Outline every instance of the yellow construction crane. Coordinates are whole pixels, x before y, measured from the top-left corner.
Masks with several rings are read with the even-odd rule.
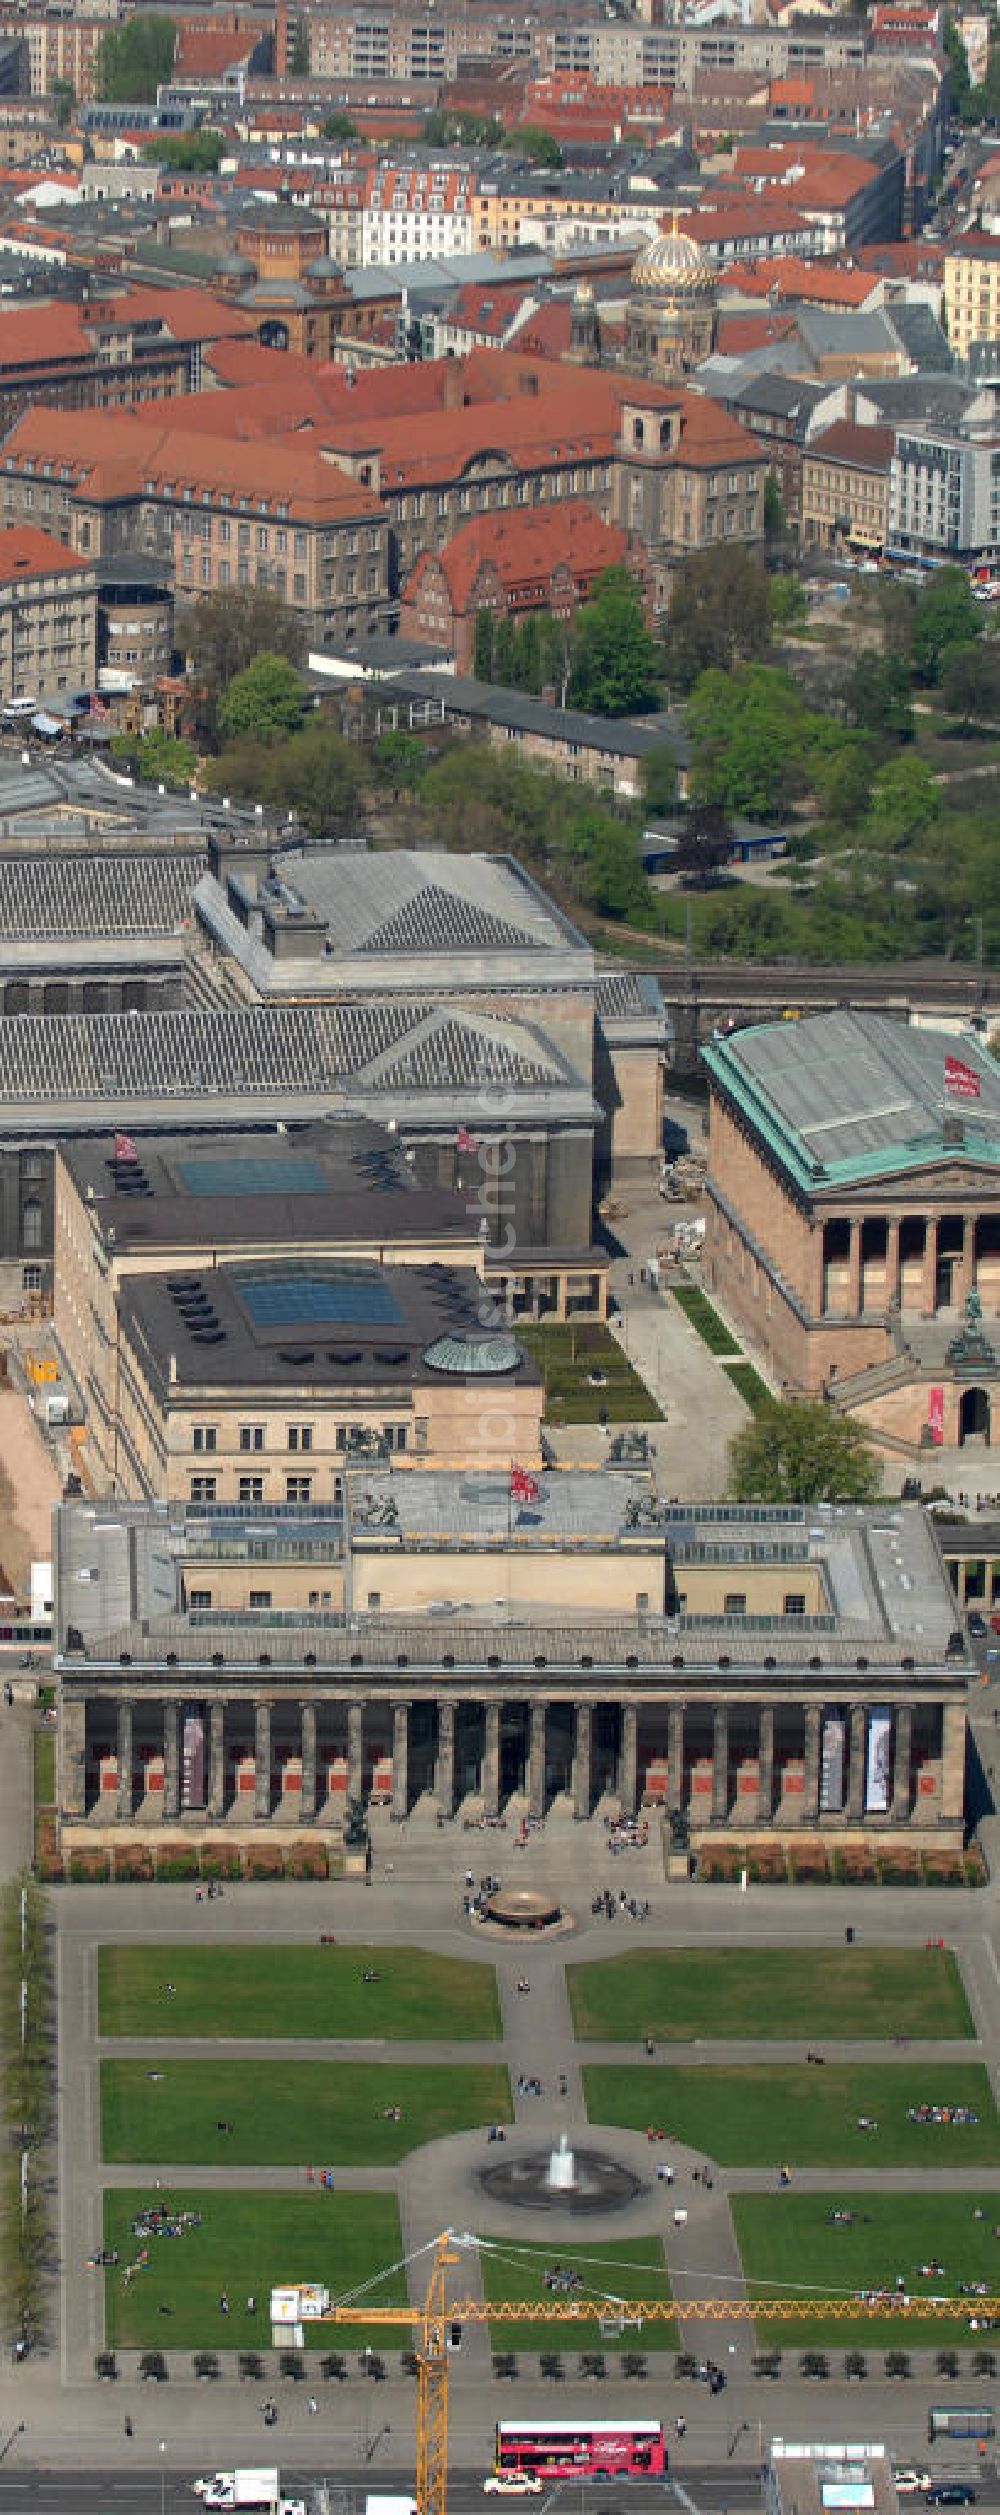
[[[887,2318],[924,2322],[968,2312],[971,2300],[939,2295],[910,2297],[883,2292],[832,2296],[706,2297],[679,2302],[672,2297],[645,2299],[546,2298],[492,2301],[470,2297],[447,2299],[447,2276],[472,2241],[448,2229],[430,2247],[433,2265],[422,2305],[371,2304],[363,2294],[326,2307],[309,2320],[335,2325],[369,2324],[413,2333],[416,2341],[417,2398],[416,2515],[447,2515],[449,2364],[453,2330],[464,2325],[559,2324],[622,2319],[634,2324],[673,2322],[881,2321]],[[974,2306],[979,2326],[1000,2318],[1000,2297],[975,2297]]]

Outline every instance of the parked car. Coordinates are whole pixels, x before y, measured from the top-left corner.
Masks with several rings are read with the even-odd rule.
[[[976,2504],[976,2490],[966,2483],[948,2481],[935,2484],[925,2491],[925,2502],[931,2506],[969,2506]]]
[[[907,2496],[925,2493],[934,2486],[931,2473],[911,2467],[903,2467],[895,2470],[893,2475],[897,2496]]]
[[[977,1639],[985,1639],[987,1632],[987,1625],[983,1614],[977,1610],[971,1610],[967,1616],[967,1626],[970,1637]]]

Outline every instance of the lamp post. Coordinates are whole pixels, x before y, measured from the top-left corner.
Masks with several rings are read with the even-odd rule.
[[[160,2466],[160,2515],[165,2515],[165,2462],[166,2444],[164,2440],[160,2440],[159,2444]]]

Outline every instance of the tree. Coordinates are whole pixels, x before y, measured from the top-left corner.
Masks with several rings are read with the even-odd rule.
[[[791,572],[785,572],[770,578],[770,603],[772,624],[785,629],[795,626],[806,617],[808,609],[807,597],[800,579]]]
[[[902,754],[890,761],[880,770],[873,783],[870,821],[873,834],[892,848],[906,847],[933,827],[941,813],[940,791],[932,773],[923,760],[913,754]]]
[[[300,617],[275,594],[259,586],[221,590],[201,596],[178,620],[178,643],[186,654],[190,677],[198,693],[198,728],[211,739],[215,737],[218,702],[224,689],[261,652],[284,656],[295,665],[305,656],[305,635]]]
[[[423,125],[422,137],[426,146],[437,149],[455,146],[498,148],[504,141],[503,124],[495,117],[486,117],[468,113],[457,113],[438,108],[427,115]]]
[[[731,859],[733,850],[733,830],[727,815],[718,805],[696,801],[690,806],[683,819],[673,860],[677,870],[687,876],[695,887],[706,887]]]
[[[500,145],[515,152],[536,166],[550,170],[559,170],[564,163],[562,149],[552,135],[538,126],[528,123],[512,129],[503,138]]]
[[[1000,719],[1000,644],[984,639],[977,645],[952,647],[943,666],[940,685],[943,702],[948,711],[959,718],[965,731],[973,723],[981,725]]]
[[[371,754],[372,766],[379,780],[389,786],[395,799],[402,792],[415,793],[421,783],[428,764],[428,754],[420,737],[404,729],[395,729],[381,734],[373,744]]]
[[[866,651],[855,659],[845,689],[845,706],[850,719],[859,729],[892,736],[903,741],[912,740],[914,725],[910,673],[899,654],[885,653],[878,655]]]
[[[730,1491],[735,1499],[775,1504],[872,1501],[881,1488],[881,1469],[861,1426],[850,1417],[836,1415],[823,1403],[769,1401],[729,1445]]]
[[[772,614],[770,580],[760,562],[741,546],[721,544],[682,561],[673,581],[665,638],[669,679],[683,690],[691,689],[701,673],[713,669],[732,671],[738,664],[762,659],[770,649]]]
[[[655,699],[659,659],[657,644],[647,625],[640,596],[625,568],[613,567],[596,579],[591,600],[579,608],[573,624],[570,703],[611,718],[651,707]]]
[[[226,152],[226,141],[220,133],[206,129],[197,129],[186,133],[164,136],[148,144],[144,150],[145,158],[171,171],[210,174],[216,172]]]
[[[176,22],[170,17],[142,11],[122,26],[111,26],[101,38],[96,55],[95,92],[100,102],[155,102],[158,87],[170,78],[174,64],[177,35]]]
[[[736,674],[714,669],[701,675],[687,705],[687,723],[694,742],[693,788],[700,801],[761,818],[776,809],[786,793],[796,771],[801,772],[811,719],[787,672],[752,663]]]
[[[308,77],[311,69],[311,51],[308,21],[303,17],[299,17],[296,22],[294,35],[289,52],[289,74],[293,77]]]
[[[871,802],[872,756],[869,745],[858,737],[846,740],[814,769],[814,783],[825,814],[838,827],[854,825],[865,817]]]
[[[55,109],[58,128],[66,128],[72,120],[76,104],[75,88],[70,80],[64,77],[55,77],[51,84],[51,92]]]
[[[361,813],[362,771],[358,751],[325,719],[315,716],[300,732],[270,755],[268,788],[271,799],[283,809],[294,809],[309,838],[342,843],[355,833]]]
[[[769,540],[783,540],[789,533],[788,520],[778,479],[775,473],[769,471],[765,478],[763,516],[765,538]]]
[[[354,143],[359,137],[357,125],[349,113],[344,110],[337,110],[326,117],[322,125],[321,135],[326,142]]]
[[[493,679],[494,627],[494,614],[487,605],[477,611],[474,629],[473,658],[473,673],[476,678],[488,682]]]
[[[113,756],[127,763],[143,782],[161,783],[173,788],[190,787],[197,770],[197,754],[189,743],[169,736],[156,727],[136,736],[125,735],[114,737],[110,746]]]
[[[926,684],[938,683],[950,650],[954,647],[976,643],[982,634],[982,612],[973,595],[965,572],[956,566],[941,568],[921,592],[917,605],[914,632],[914,658],[917,671]]]
[[[958,28],[950,14],[946,12],[944,21],[943,41],[948,70],[948,83],[952,108],[957,118],[964,121],[979,118],[974,101],[966,47]]]
[[[232,679],[219,701],[217,713],[219,731],[227,741],[249,736],[268,743],[299,730],[305,710],[305,690],[300,674],[284,655],[261,653]]]
[[[647,814],[655,816],[672,814],[676,809],[678,797],[677,764],[673,750],[668,743],[659,743],[646,756],[641,769],[644,806]]]

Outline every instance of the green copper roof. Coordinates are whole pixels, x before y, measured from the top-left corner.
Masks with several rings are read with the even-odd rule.
[[[798,1022],[780,1021],[751,1027],[704,1047],[701,1055],[715,1083],[741,1111],[754,1132],[797,1185],[810,1192],[918,1170],[954,1156],[956,1145],[945,1141],[946,1121],[962,1121],[964,1157],[1000,1169],[1000,1068],[977,1035],[908,1027],[904,1022],[873,1014],[838,1011]],[[945,1092],[945,1058],[954,1055],[979,1078],[979,1097],[957,1098]]]

